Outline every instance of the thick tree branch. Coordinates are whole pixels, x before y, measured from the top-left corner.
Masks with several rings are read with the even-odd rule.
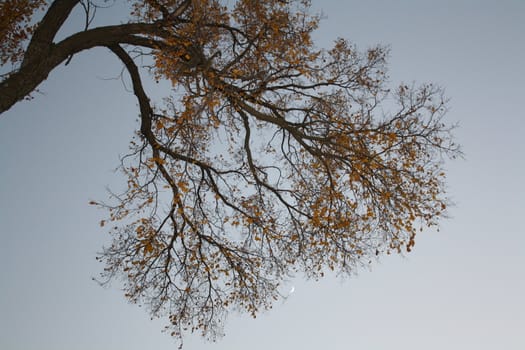
[[[166,44],[161,41],[146,37],[145,35],[155,35],[162,32],[158,24],[133,23],[120,25],[100,27],[74,34],[58,43],[49,45],[49,51],[35,51],[34,58],[28,61],[16,72],[0,83],[0,114],[10,108],[17,102],[30,94],[41,82],[45,80],[51,71],[64,61],[71,55],[96,47],[105,47],[118,44],[125,44],[136,45],[153,49],[166,48]]]
[[[35,31],[24,56],[22,67],[26,66],[32,61],[39,58],[50,50],[54,37],[69,15],[74,7],[78,4],[79,0],[55,0],[51,5],[47,12]]]
[[[132,81],[133,91],[138,100],[141,116],[141,133],[150,141],[154,136],[151,130],[151,119],[153,115],[153,111],[150,105],[148,97],[144,90],[140,77],[138,68],[129,55],[119,44],[106,46],[122,61],[130,75]]]

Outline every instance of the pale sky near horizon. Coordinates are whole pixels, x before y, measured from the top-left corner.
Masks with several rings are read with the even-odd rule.
[[[525,229],[523,224],[525,192],[525,110],[523,106],[525,91],[525,0],[441,0],[314,0],[313,9],[323,11],[325,17],[315,38],[319,46],[327,47],[337,37],[346,37],[363,49],[378,43],[391,46],[389,69],[391,82],[434,82],[444,87],[451,100],[447,121],[460,124],[455,134],[465,153],[465,160],[447,161],[449,193],[456,204],[450,211],[450,218],[442,222],[440,231],[425,231],[419,235],[414,250],[404,257],[386,257],[377,264],[344,281],[333,276],[317,281],[294,280],[295,291],[290,297],[256,319],[233,314],[228,318],[225,337],[213,344],[192,335],[185,340],[185,349],[234,350],[290,349],[435,350],[525,350]],[[53,71],[33,100],[21,102],[0,117],[0,349],[10,350],[177,349],[174,341],[161,331],[165,320],[151,321],[145,309],[126,303],[117,283],[103,289],[91,280],[103,268],[94,258],[108,238],[107,233],[97,225],[104,213],[88,205],[89,199],[106,199],[105,187],[120,187],[124,180],[112,170],[118,165],[118,156],[125,154],[138,112],[134,96],[125,90],[118,79],[107,79],[120,74],[120,63],[102,48],[75,56],[70,65]]]

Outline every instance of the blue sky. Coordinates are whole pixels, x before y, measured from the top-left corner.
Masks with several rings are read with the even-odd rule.
[[[230,315],[224,340],[210,344],[197,337],[187,337],[186,349],[236,350],[247,349],[345,349],[462,350],[525,349],[525,306],[525,230],[523,226],[525,163],[525,113],[523,107],[525,72],[525,2],[518,0],[486,1],[374,0],[314,1],[314,9],[323,11],[325,18],[316,37],[319,46],[328,46],[335,37],[347,37],[363,49],[378,43],[391,45],[390,72],[391,82],[437,82],[451,99],[447,121],[460,123],[456,133],[467,158],[447,163],[449,192],[456,204],[450,211],[451,218],[443,222],[440,231],[426,231],[419,235],[414,251],[404,257],[388,257],[354,277],[343,280],[330,276],[320,281],[294,280],[295,294],[255,320],[243,315]],[[117,283],[103,289],[91,280],[103,268],[94,257],[108,239],[106,232],[97,225],[103,213],[88,205],[88,200],[106,198],[105,188],[123,186],[122,178],[114,171],[135,127],[138,110],[133,95],[126,91],[117,77],[121,68],[118,61],[102,48],[76,56],[69,65],[53,72],[32,101],[22,102],[0,117],[0,344],[1,350],[174,349],[175,345],[168,335],[161,333],[163,321],[151,321],[144,309],[126,303]]]

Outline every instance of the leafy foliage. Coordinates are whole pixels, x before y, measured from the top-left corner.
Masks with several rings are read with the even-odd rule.
[[[402,85],[391,91],[386,85],[386,49],[380,46],[361,52],[344,39],[338,39],[330,50],[317,49],[310,36],[319,24],[319,17],[309,14],[309,1],[239,0],[232,4],[215,0],[143,0],[132,2],[131,19],[125,24],[87,29],[53,44],[54,35],[78,0],[55,0],[34,34],[45,38],[28,44],[21,68],[2,81],[17,87],[18,94],[2,105],[5,110],[38,85],[38,73],[33,84],[25,88],[24,69],[42,67],[42,81],[50,70],[77,52],[97,46],[107,47],[121,60],[130,76],[140,109],[140,129],[131,144],[131,153],[122,159],[121,169],[127,178],[128,189],[107,203],[95,203],[109,210],[109,217],[100,224],[109,224],[113,242],[99,257],[106,265],[104,276],[109,280],[118,275],[123,278],[127,299],[148,305],[154,316],[168,315],[172,334],[180,338],[185,330],[197,331],[212,337],[220,333],[222,319],[230,309],[243,309],[254,316],[278,299],[280,283],[297,271],[318,279],[328,268],[347,275],[379,254],[412,250],[417,230],[437,224],[445,211],[443,155],[454,156],[460,151],[452,141],[449,126],[441,122],[447,106],[440,89],[430,83],[419,87]],[[155,108],[143,88],[140,68],[131,55],[151,57],[149,69],[154,79],[171,81],[174,92]],[[6,33],[27,25],[29,14],[41,4],[33,1],[28,8],[19,9],[21,0],[5,4],[18,16],[9,17]],[[18,60],[21,39],[3,34],[2,63]],[[88,2],[83,2],[86,18],[90,17]],[[58,19],[49,24],[49,15]]]

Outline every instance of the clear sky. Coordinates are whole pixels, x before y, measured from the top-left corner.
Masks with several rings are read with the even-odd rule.
[[[439,232],[426,231],[419,235],[414,251],[405,257],[389,257],[346,281],[330,276],[318,282],[293,281],[296,293],[256,319],[232,314],[227,322],[226,337],[217,343],[207,343],[197,337],[186,338],[185,349],[236,350],[300,349],[435,350],[525,350],[525,229],[523,224],[525,189],[525,114],[523,104],[525,93],[525,0],[484,1],[480,0],[329,0],[314,2],[314,7],[326,16],[316,37],[319,46],[328,46],[335,37],[347,37],[363,48],[379,43],[391,45],[390,73],[392,84],[402,81],[435,82],[445,87],[451,101],[447,121],[460,123],[456,133],[467,159],[447,163],[449,191],[456,204]],[[117,282],[105,290],[91,280],[103,268],[94,258],[109,237],[97,224],[104,213],[88,205],[89,200],[106,198],[105,186],[120,187],[124,179],[112,171],[118,164],[118,155],[125,154],[138,112],[134,96],[125,91],[120,80],[110,79],[120,74],[120,63],[102,48],[76,56],[69,65],[53,72],[32,101],[22,102],[0,117],[0,350],[175,349],[173,339],[160,332],[163,322],[151,321],[144,309],[127,304]]]

